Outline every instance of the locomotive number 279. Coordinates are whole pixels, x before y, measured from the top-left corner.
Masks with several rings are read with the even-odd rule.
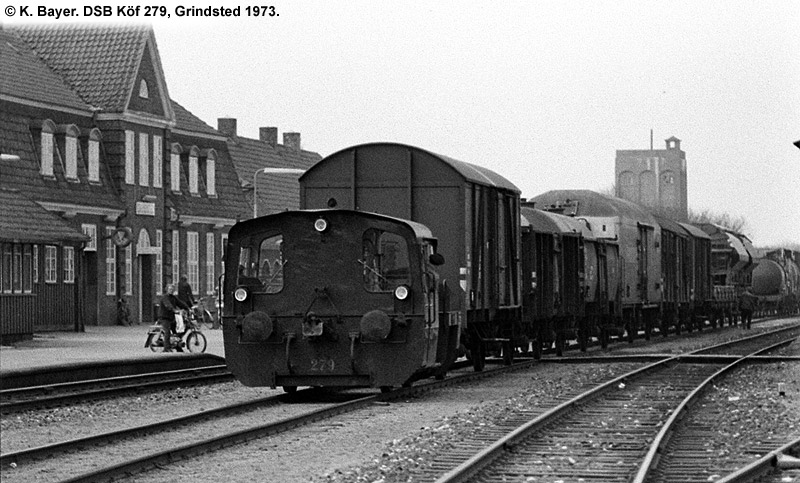
[[[335,367],[335,361],[331,358],[324,358],[320,359],[311,359],[311,371],[324,372],[330,372],[334,371]]]

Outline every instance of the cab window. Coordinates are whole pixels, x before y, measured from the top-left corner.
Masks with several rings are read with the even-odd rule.
[[[270,293],[280,292],[283,288],[283,268],[286,262],[282,252],[283,239],[282,235],[275,235],[262,240],[257,249],[250,247],[241,247],[240,252],[238,278],[238,284],[248,286],[254,291]]]
[[[362,266],[363,281],[367,292],[382,292],[393,291],[397,286],[410,283],[408,247],[405,239],[399,235],[381,230],[375,229],[369,229],[364,232],[362,239],[362,257],[359,261]]]

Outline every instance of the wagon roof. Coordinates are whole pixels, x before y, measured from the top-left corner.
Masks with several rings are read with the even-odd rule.
[[[632,202],[618,198],[601,194],[590,190],[551,190],[530,199],[543,208],[566,203],[568,201],[578,201],[578,205],[574,216],[621,216],[633,219],[648,224],[655,225],[657,220],[644,208]]]
[[[374,142],[348,147],[330,155],[330,157],[342,152],[369,146],[381,146],[379,145],[404,147],[412,151],[416,151],[423,152],[439,160],[452,168],[462,176],[466,180],[476,184],[509,190],[518,194],[522,191],[507,179],[499,174],[485,167],[455,159],[448,156],[442,155],[417,147],[401,143],[389,142]]]
[[[679,223],[691,236],[695,238],[708,239],[710,240],[710,236],[698,227],[688,223]]]
[[[676,221],[666,217],[654,214],[652,214],[662,228],[672,232],[682,237],[686,237],[686,230]]]
[[[549,212],[530,207],[522,206],[521,213],[523,217],[534,231],[548,233],[575,234],[580,234],[586,239],[591,240],[595,240],[596,238],[589,228],[580,220],[572,218],[567,216]]]

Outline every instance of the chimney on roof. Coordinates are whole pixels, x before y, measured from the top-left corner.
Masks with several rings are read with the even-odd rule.
[[[297,132],[285,132],[283,135],[283,143],[287,148],[298,151],[301,150],[301,134]]]
[[[237,118],[218,118],[218,130],[228,137],[237,137]]]
[[[267,143],[273,147],[277,145],[278,135],[278,127],[259,127],[259,136],[260,141]]]

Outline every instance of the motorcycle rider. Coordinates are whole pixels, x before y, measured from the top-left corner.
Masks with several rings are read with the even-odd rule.
[[[165,288],[159,304],[159,318],[158,322],[161,326],[165,334],[164,339],[164,352],[172,352],[171,338],[173,327],[176,324],[175,315],[180,309],[189,310],[189,307],[177,297],[177,287],[173,284],[167,284]]]

